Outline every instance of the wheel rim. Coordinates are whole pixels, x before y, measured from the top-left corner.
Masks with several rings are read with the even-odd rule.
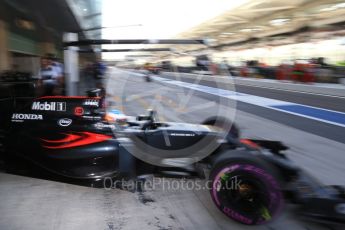
[[[227,206],[232,206],[236,210],[241,213],[246,213],[251,216],[253,216],[253,219],[257,219],[256,216],[262,216],[266,221],[270,220],[271,216],[270,212],[267,208],[269,205],[269,200],[267,197],[267,192],[265,187],[261,182],[255,181],[248,176],[239,174],[229,178],[227,181],[222,181],[222,184],[219,192],[218,193],[220,200],[220,202]],[[239,188],[230,188],[226,184],[230,182],[233,186],[234,181],[241,181],[237,187]]]
[[[250,165],[234,165],[219,171],[214,180],[211,195],[219,209],[229,217],[245,224],[260,224],[268,222],[280,211],[282,204],[282,195],[279,187],[273,177],[260,168],[254,168]],[[254,173],[252,172],[256,170],[263,174]],[[248,169],[252,167],[252,171]]]

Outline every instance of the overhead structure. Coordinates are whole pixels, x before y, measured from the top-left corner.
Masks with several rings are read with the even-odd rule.
[[[100,39],[102,35],[101,31],[96,29],[102,28],[102,0],[65,0],[68,4],[80,26],[80,31],[68,31],[70,32],[79,33],[83,33],[87,39]]]
[[[104,53],[105,52],[139,52],[167,52],[172,50],[169,48],[151,48],[149,49],[102,49],[98,50],[90,49],[79,49],[79,53],[85,53],[100,52]]]
[[[128,44],[132,45],[134,44],[147,45],[162,44],[167,45],[165,44],[184,45],[198,45],[202,44],[203,45],[207,45],[209,41],[202,39],[85,39],[87,40],[82,40],[69,42],[65,42],[64,45],[65,47],[72,46],[78,46],[99,45],[103,45],[107,44],[118,45]]]
[[[79,50],[83,52],[83,48],[82,50],[77,47],[84,46],[97,45],[112,44],[116,45],[129,44],[139,44],[143,45],[162,44],[173,44],[182,45],[186,44],[193,45],[208,45],[208,40],[188,39],[119,39],[92,39],[78,40],[78,33],[65,33],[64,36],[63,43],[65,47],[64,52],[64,57],[65,71],[67,82],[66,80],[67,95],[71,96],[76,95],[77,91],[76,85],[79,80],[79,74],[78,67],[79,58],[78,54]],[[146,50],[147,52],[164,51],[172,51],[167,48],[151,48],[149,49],[124,49],[102,50],[105,52],[141,52]],[[92,51],[92,49],[84,49],[86,51]],[[100,49],[101,53],[103,51]]]
[[[297,33],[303,33],[308,31],[327,32],[331,31],[336,25],[338,30],[345,27],[345,0],[292,0],[288,1],[280,0],[251,0],[240,6],[214,18],[176,36],[176,38],[191,38],[195,39],[204,38],[209,38],[215,41],[214,48],[220,48],[229,45],[236,45],[251,41],[269,37],[275,37],[281,40],[280,36],[287,37]],[[196,50],[192,47],[181,47],[184,51]]]
[[[0,0],[0,20],[4,21],[8,30],[7,38],[8,42],[8,50],[17,55],[40,56],[46,53],[54,53],[60,58],[62,54],[60,50],[62,49],[61,39],[65,31],[70,31],[74,32],[81,31],[80,25],[76,19],[74,14],[65,0],[37,0],[33,1],[21,0]],[[80,32],[78,36],[82,39],[86,39],[85,33]]]

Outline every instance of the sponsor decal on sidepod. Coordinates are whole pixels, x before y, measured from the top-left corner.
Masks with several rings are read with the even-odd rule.
[[[66,102],[44,102],[36,101],[38,102],[33,102],[32,106],[32,110],[49,111],[66,111]]]
[[[67,118],[63,118],[58,120],[58,125],[65,127],[69,126],[72,122],[72,119]]]
[[[102,119],[102,117],[100,116],[91,116],[85,115],[81,117],[83,118],[82,119],[93,121],[98,121]]]
[[[79,116],[83,115],[84,114],[84,110],[83,107],[77,106],[79,107],[75,107],[74,110],[74,115]]]
[[[97,106],[98,108],[99,105],[99,101],[98,100],[90,99],[88,100],[87,100],[82,104],[84,105],[93,106]]]
[[[12,121],[15,122],[23,122],[25,120],[43,120],[43,116],[39,114],[22,114],[14,113],[12,116]]]
[[[94,126],[99,129],[106,128],[115,129],[115,125],[111,124],[105,124],[101,122],[99,122],[94,125]]]

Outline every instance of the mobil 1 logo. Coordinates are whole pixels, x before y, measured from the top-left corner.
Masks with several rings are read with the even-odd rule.
[[[66,111],[66,102],[44,102],[36,101],[38,102],[33,102],[32,106],[32,110],[47,111]]]

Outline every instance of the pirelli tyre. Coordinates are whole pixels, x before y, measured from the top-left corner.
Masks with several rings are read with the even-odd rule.
[[[283,206],[284,201],[278,177],[274,169],[260,159],[248,156],[244,157],[246,153],[242,151],[230,152],[232,151],[225,152],[217,159],[210,173],[211,190],[210,191],[213,201],[220,211],[230,218],[243,224],[250,225],[255,225],[264,224],[274,219],[280,212]]]

